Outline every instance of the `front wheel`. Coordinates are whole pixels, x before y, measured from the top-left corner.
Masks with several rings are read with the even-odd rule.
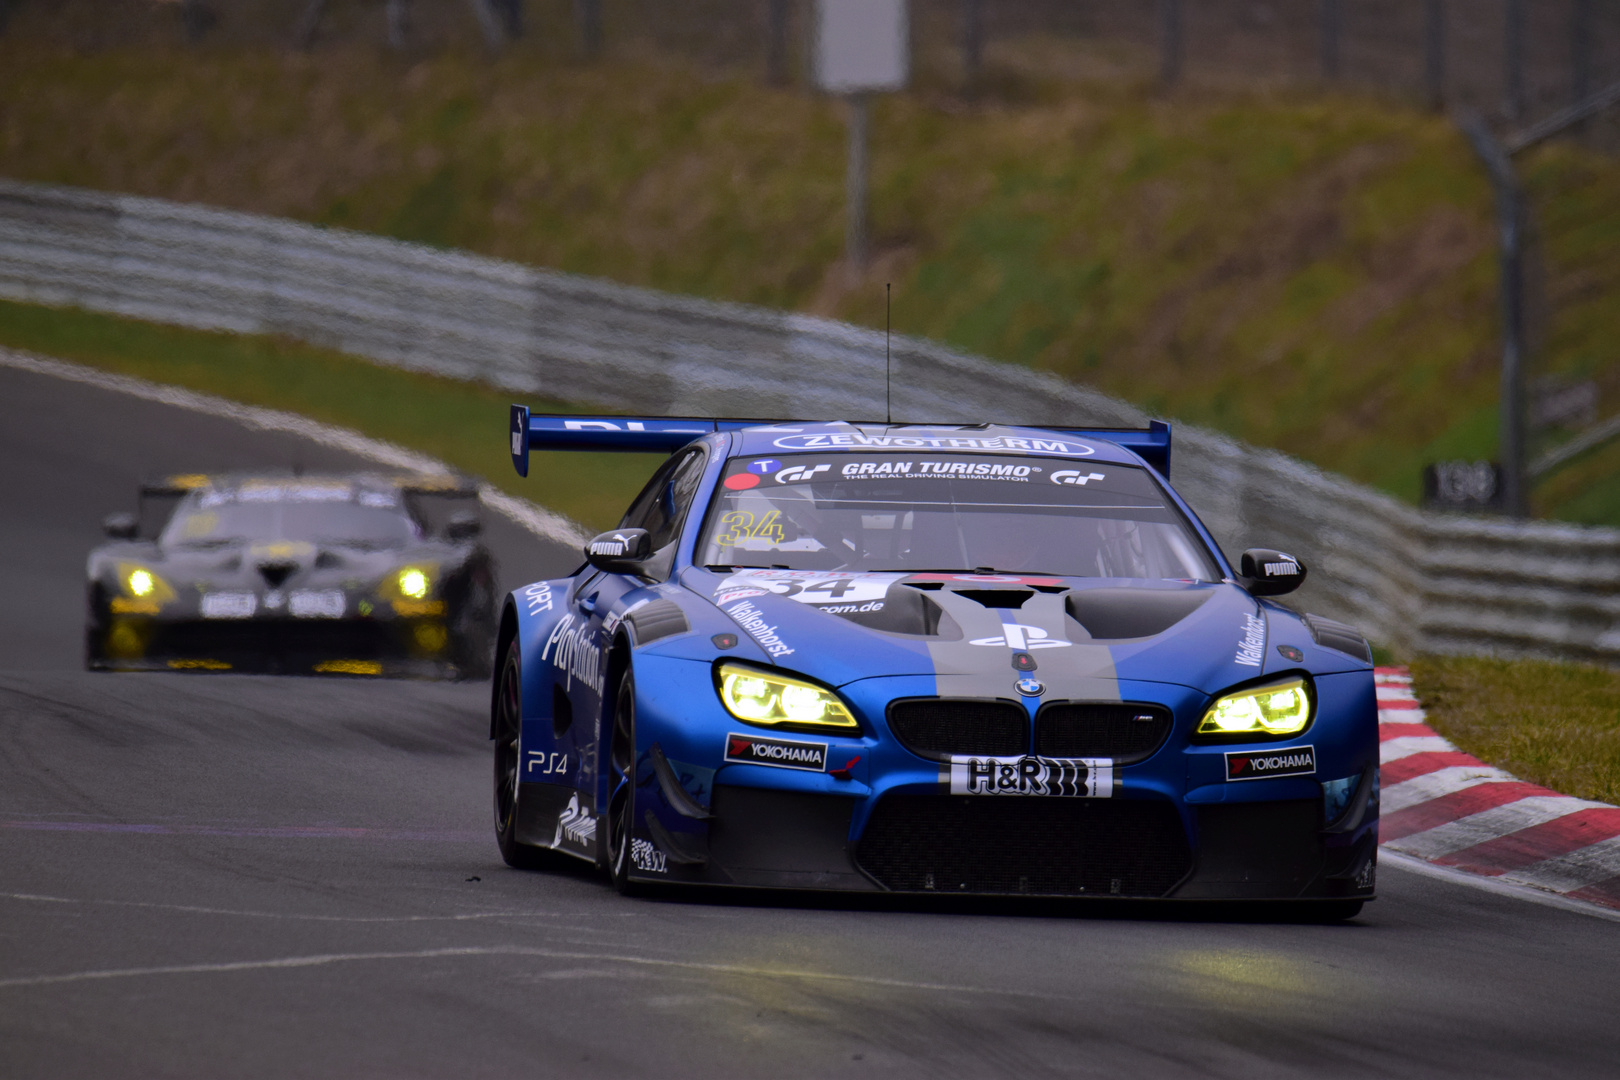
[[[504,861],[510,866],[521,869],[541,869],[548,865],[548,851],[518,842],[517,836],[520,792],[521,680],[521,658],[515,641],[509,649],[501,670],[499,689],[495,702],[494,785],[494,805],[497,840]]]

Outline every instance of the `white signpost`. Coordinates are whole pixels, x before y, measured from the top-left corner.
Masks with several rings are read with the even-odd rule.
[[[906,0],[817,0],[813,41],[813,67],[816,84],[824,91],[845,97],[849,107],[849,146],[846,179],[847,191],[846,249],[852,269],[864,268],[868,256],[867,219],[868,134],[869,94],[903,89],[909,73],[909,24]]]

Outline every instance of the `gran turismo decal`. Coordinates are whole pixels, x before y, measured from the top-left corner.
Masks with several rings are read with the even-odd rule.
[[[889,435],[873,436],[857,433],[836,433],[832,434],[802,434],[785,436],[774,441],[776,447],[787,450],[840,449],[903,449],[989,451],[1015,451],[1034,454],[1050,454],[1070,456],[1090,456],[1095,450],[1088,445],[1060,440],[1013,437],[926,437],[914,435]]]
[[[995,795],[1088,798],[1108,798],[1114,795],[1115,777],[1112,759],[1075,759],[1032,756],[987,757],[952,756],[942,781],[948,780],[950,793],[960,795]]]
[[[1028,482],[1030,475],[1043,470],[1038,466],[989,461],[964,461],[887,460],[848,462],[841,467],[841,477],[848,479],[886,479],[896,477],[930,479],[989,479]],[[828,468],[824,464],[816,469]]]
[[[557,669],[565,674],[565,691],[571,689],[573,681],[579,681],[600,696],[604,690],[600,651],[595,644],[595,635],[586,621],[569,613],[554,626],[541,654],[541,661],[551,661]],[[553,648],[557,655],[552,659]]]
[[[723,589],[715,595],[716,604],[722,606],[732,603],[738,600],[746,599],[767,594],[766,590],[757,588],[734,588],[730,589]]]
[[[824,463],[819,465],[809,466],[794,466],[780,470],[775,475],[775,482],[780,484],[811,481],[819,475],[830,471],[832,465]]]
[[[1077,470],[1057,470],[1052,473],[1049,479],[1055,484],[1064,485],[1084,486],[1091,480],[1101,481],[1105,479],[1104,474],[1093,472],[1084,475]]]
[[[1004,635],[970,640],[970,644],[977,646],[1007,647],[1017,651],[1070,647],[1073,643],[1068,641],[1052,638],[1046,630],[1038,626],[1016,623],[1004,623],[1003,627]]]
[[[744,599],[723,610],[743,629],[773,658],[793,654],[795,650],[787,645],[778,632],[777,627],[768,623],[763,615],[750,600]]]
[[[597,817],[580,804],[579,796],[576,792],[559,818],[553,842],[554,847],[561,846],[565,841],[586,848],[592,848],[595,842],[597,827]]]
[[[1266,633],[1266,625],[1263,619],[1253,614],[1249,614],[1244,617],[1243,636],[1238,645],[1234,661],[1237,665],[1259,667],[1263,664]]]
[[[568,753],[526,750],[525,778],[537,773],[543,777],[566,777],[569,771],[569,757]]]
[[[1250,780],[1277,777],[1315,775],[1316,761],[1313,745],[1306,745],[1261,752],[1237,751],[1225,753],[1226,777],[1227,781]]]
[[[667,873],[667,860],[665,854],[649,841],[639,838],[632,838],[630,846],[630,860],[635,869],[645,872]]]
[[[725,761],[733,763],[743,763],[820,772],[826,771],[828,744],[795,741],[731,733],[726,736]]]

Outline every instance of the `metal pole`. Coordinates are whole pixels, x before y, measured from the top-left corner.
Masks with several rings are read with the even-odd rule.
[[[1161,82],[1168,87],[1180,82],[1183,61],[1182,50],[1182,19],[1181,0],[1159,0],[1161,59]]]
[[[386,11],[388,44],[395,51],[402,51],[407,47],[408,29],[408,17],[407,0],[387,0]]]
[[[601,0],[574,0],[574,12],[579,35],[581,51],[586,57],[595,58],[600,52],[602,44]]]
[[[970,96],[976,92],[981,70],[983,39],[983,17],[982,0],[961,0],[961,44],[963,60],[964,86]]]
[[[1571,103],[1581,103],[1591,94],[1593,46],[1593,0],[1573,0],[1571,15]]]
[[[1499,448],[1503,481],[1503,511],[1514,518],[1527,515],[1528,494],[1525,483],[1525,424],[1523,394],[1523,367],[1525,358],[1523,246],[1523,201],[1510,158],[1477,114],[1464,118],[1462,128],[1487,169],[1495,192],[1499,230],[1502,352],[1499,399]]]
[[[1320,0],[1321,34],[1321,61],[1323,78],[1327,80],[1336,80],[1340,73],[1340,54],[1342,19],[1342,0]]]
[[[1505,0],[1504,53],[1504,112],[1509,119],[1518,120],[1525,112],[1524,56],[1526,11],[1524,0]]]
[[[849,140],[846,179],[847,198],[846,217],[846,249],[848,262],[853,274],[865,269],[868,253],[867,216],[868,180],[868,134],[869,98],[867,94],[858,93],[847,96]]]
[[[1438,112],[1444,110],[1445,96],[1445,13],[1444,0],[1425,0],[1424,21],[1425,71],[1428,101],[1431,109]]]
[[[770,84],[779,86],[786,85],[789,80],[788,70],[789,0],[767,0],[767,79]]]

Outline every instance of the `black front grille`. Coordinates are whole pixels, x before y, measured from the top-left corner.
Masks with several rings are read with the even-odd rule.
[[[906,748],[921,756],[938,759],[954,755],[1020,755],[1029,752],[1028,715],[1022,706],[1009,701],[932,699],[899,700],[890,705],[887,716],[890,730]]]
[[[857,862],[862,869],[890,890],[1030,895],[1161,897],[1174,888],[1191,870],[1191,854],[1180,818],[1172,805],[1165,801],[998,796],[888,795],[878,804],[857,846]]]
[[[1055,702],[1042,707],[1035,720],[1035,744],[1037,754],[1053,757],[1111,758],[1118,764],[1128,764],[1141,761],[1152,755],[1168,738],[1172,724],[1171,712],[1162,706],[1109,703]]]
[[[390,626],[376,622],[349,620],[212,620],[159,624],[148,650],[155,655],[226,658],[309,655],[326,658],[373,659],[405,654]]]

